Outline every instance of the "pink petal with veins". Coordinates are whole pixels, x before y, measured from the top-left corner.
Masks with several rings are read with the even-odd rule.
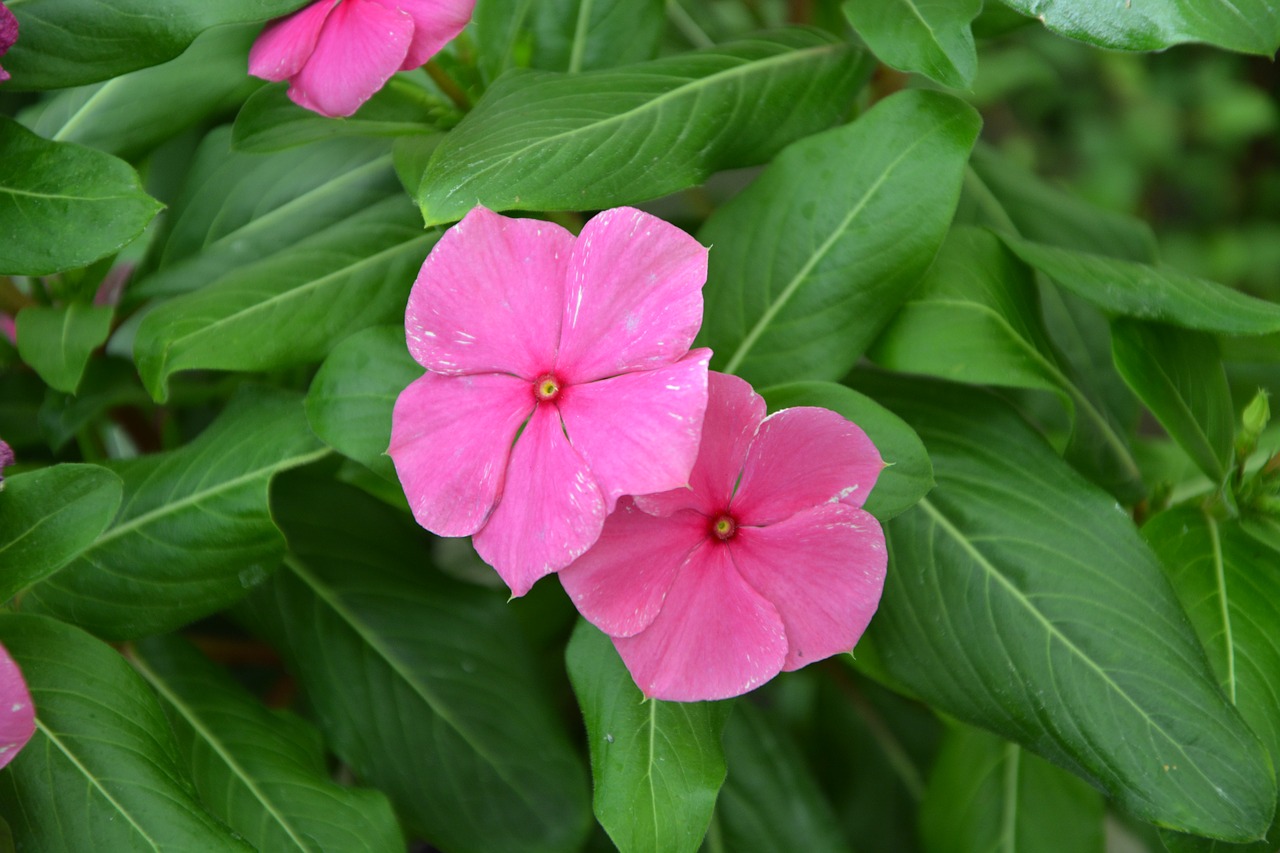
[[[394,0],[394,4],[412,16],[415,24],[413,39],[400,70],[410,70],[421,66],[461,32],[471,19],[476,0]],[[387,4],[391,0],[381,0]]]
[[[413,20],[406,12],[388,8],[375,0],[343,0],[332,12],[321,29],[313,51],[300,70],[290,77],[289,97],[299,105],[329,117],[349,116],[378,91],[399,68],[407,52],[414,30]]]
[[[0,768],[6,767],[35,733],[35,709],[25,681],[16,663],[4,648],[0,645]]]
[[[281,81],[293,76],[301,70],[314,51],[322,29],[331,12],[341,0],[320,0],[288,16],[273,21],[266,26],[256,40],[250,51],[248,69],[251,75],[271,81]]]

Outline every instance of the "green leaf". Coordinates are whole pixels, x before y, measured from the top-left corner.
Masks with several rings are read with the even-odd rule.
[[[925,853],[970,853],[974,851],[1016,851],[1020,853],[1103,853],[1103,800],[1093,788],[1014,744],[979,729],[958,725],[949,730],[931,775],[920,812],[921,831]]]
[[[1170,435],[1192,458],[1200,469],[1215,483],[1223,482],[1232,457],[1235,413],[1216,338],[1209,334],[1121,318],[1112,324],[1112,344],[1115,363],[1121,375]]]
[[[423,234],[411,204],[401,196],[392,196],[372,207],[303,240],[286,252],[231,271],[198,291],[166,301],[142,319],[134,344],[135,361],[147,390],[160,403],[167,398],[169,377],[177,371],[195,369],[257,371],[319,360],[341,339],[354,331],[401,317],[414,276],[438,234]]]
[[[1271,56],[1280,46],[1280,9],[1265,0],[1151,0],[1145,3],[1119,3],[1103,0],[1002,0],[1009,6],[1029,16],[1036,17],[1050,29],[1068,37],[1104,47],[1128,50],[1159,50],[1180,43],[1202,42],[1235,51]]]
[[[1231,335],[1255,335],[1280,331],[1280,306],[1251,297],[1218,284],[1163,268],[1031,242],[1008,235],[1000,235],[1008,247],[1024,261],[1043,272],[1061,286],[1111,314],[1164,323],[1185,328]]]
[[[107,639],[126,639],[168,631],[228,606],[276,568],[285,544],[268,511],[268,486],[275,473],[310,462],[325,454],[306,424],[300,398],[286,392],[247,388],[231,401],[221,416],[196,439],[179,450],[110,464],[124,482],[124,501],[114,524],[62,571],[27,590],[20,600],[22,609],[55,616],[79,625]]]
[[[384,791],[412,830],[449,853],[470,853],[574,850],[583,841],[589,820],[585,772],[556,716],[555,705],[524,638],[500,594],[450,580],[430,567],[426,535],[402,514],[353,489],[334,483],[301,478],[278,486],[273,511],[287,535],[292,553],[272,581],[248,599],[241,613],[280,651],[305,689],[330,746],[364,780]]]
[[[888,523],[891,563],[882,603],[867,635],[890,675],[937,709],[995,732],[1084,777],[1134,815],[1160,825],[1227,840],[1257,839],[1270,823],[1277,793],[1265,749],[1220,691],[1190,626],[1156,559],[1111,498],[1072,472],[1011,408],[992,395],[938,383],[912,382],[893,376],[875,393],[920,433],[935,467],[937,486],[918,506]]]
[[[143,269],[127,291],[130,298],[144,298],[190,292],[239,267],[288,250],[301,241],[348,218],[386,198],[400,194],[385,140],[335,140],[277,154],[246,154],[229,150],[231,129],[223,127],[209,134],[198,149],[185,188],[168,218],[172,224],[154,269]]]
[[[894,414],[864,395],[845,386],[827,382],[797,382],[773,386],[761,392],[772,410],[801,406],[812,406],[831,409],[856,424],[866,432],[887,464],[865,504],[865,508],[883,522],[916,504],[934,485],[933,470],[924,446],[913,430]]]
[[[348,338],[334,348],[313,380],[306,399],[307,416],[313,430],[329,446],[394,481],[396,477],[392,463],[386,452],[390,442],[392,414],[396,398],[407,386],[422,375],[423,370],[408,353],[403,325],[369,328]]]
[[[36,135],[10,119],[0,116],[0,161],[6,165],[0,176],[0,274],[43,275],[84,266],[113,252],[139,235],[162,206],[143,191],[137,173],[126,163],[107,154],[70,143],[51,142]],[[10,54],[5,57],[5,68],[10,69]]]
[[[16,319],[19,354],[51,388],[71,394],[76,392],[92,352],[106,341],[110,331],[114,309],[81,303],[74,303],[58,307],[33,306],[20,311]]]
[[[319,735],[308,723],[286,712],[270,712],[224,671],[177,637],[158,637],[140,642],[132,659],[133,665],[159,695],[175,733],[180,753],[201,797],[209,809],[261,851],[342,851],[352,853],[403,853],[404,842],[389,803],[379,791],[341,787],[329,779]]]
[[[264,21],[290,12],[306,4],[301,0],[168,0],[160,5],[151,0],[113,0],[109,3],[85,3],[80,0],[11,0],[8,4],[19,20],[21,37],[5,57],[4,67],[13,77],[5,86],[15,90],[62,88],[105,80],[133,70],[163,63],[179,55],[200,33],[220,25]]]
[[[469,114],[442,142],[424,174],[417,198],[428,226],[458,220],[477,203],[495,210],[586,210],[639,202],[695,186],[718,170],[762,163],[789,142],[830,126],[844,114],[871,65],[865,52],[814,31],[794,29],[616,70],[566,74],[527,71],[505,75],[487,91]],[[733,110],[704,110],[708,102],[733,104]]]
[[[105,411],[121,406],[137,406],[145,408],[151,401],[140,385],[133,363],[123,359],[106,357],[91,359],[75,395],[50,390],[46,394],[38,415],[40,430],[50,448],[57,452],[80,432],[102,416]]]
[[[982,0],[948,0],[944,3],[925,0],[846,0],[842,7],[846,17],[875,54],[885,63],[901,71],[920,73],[945,86],[957,89],[970,89],[977,69],[977,54],[970,25],[982,9]]]
[[[103,83],[57,93],[37,107],[38,114],[20,116],[36,133],[51,139],[82,144],[126,159],[138,156],[211,116],[236,105],[263,83],[245,73],[249,48],[260,27],[243,25],[206,31],[180,56],[164,64],[116,77]]]
[[[541,0],[532,7],[533,16],[528,25],[533,35],[532,67],[541,69],[572,72],[586,71],[625,65],[651,60],[657,55],[666,21],[664,0]]]
[[[883,100],[855,122],[796,143],[781,154],[750,187],[715,212],[698,234],[701,243],[712,246],[708,278],[706,320],[701,338],[716,352],[712,366],[763,385],[799,379],[840,379],[917,284],[942,243],[957,200],[964,163],[981,124],[976,111],[954,98],[937,92],[906,91]]]
[[[800,756],[799,747],[784,730],[750,702],[736,703],[724,732],[724,749],[729,761],[729,774],[716,804],[716,817],[727,849],[765,853],[793,853],[798,850],[848,853],[849,849],[830,804]]]
[[[591,756],[595,815],[621,853],[637,851],[697,851],[706,831],[727,769],[720,739],[733,702],[678,703],[644,699],[606,635],[583,620],[578,622],[566,650],[566,664],[586,727]]]
[[[477,66],[486,84],[490,84],[506,70],[513,67],[527,67],[532,41],[528,19],[538,6],[545,5],[545,0],[485,0],[477,4],[473,15],[472,28],[477,49]]]
[[[94,465],[66,463],[6,477],[0,495],[0,602],[6,601],[19,591],[55,572],[92,543],[114,518],[122,497],[121,479],[110,471]]]
[[[20,850],[195,853],[248,853],[252,850],[199,806],[191,783],[182,770],[170,728],[153,693],[112,648],[77,629],[51,619],[11,614],[0,616],[0,641],[23,669],[36,710],[36,734],[0,777],[0,813],[7,819]]]

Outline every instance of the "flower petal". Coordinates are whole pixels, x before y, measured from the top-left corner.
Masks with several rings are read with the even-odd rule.
[[[806,509],[837,500],[859,508],[873,487],[884,464],[876,448],[860,428],[835,412],[823,408],[800,407],[774,413],[762,422],[747,453],[740,484],[732,505],[739,524],[754,525],[771,524]]]
[[[675,362],[688,351],[702,321],[702,288],[707,274],[707,250],[678,228],[633,208],[621,207],[601,213],[586,224],[573,247],[557,368],[570,382],[578,383]]]
[[[503,495],[484,528],[472,540],[478,554],[496,569],[516,597],[524,595],[540,577],[568,566],[599,538],[605,517],[604,501],[587,465],[566,439],[561,419],[554,405],[541,404],[516,442],[509,462]]]
[[[31,697],[19,668],[4,648],[0,645],[0,768],[5,767],[31,738],[35,730],[35,712]]]
[[[833,502],[797,514],[767,527],[741,527],[729,544],[734,563],[743,579],[776,607],[785,626],[788,645],[784,669],[790,671],[835,654],[850,651],[861,636],[877,608],[883,588],[887,558],[884,536],[878,521],[864,510]]]
[[[564,301],[564,284],[573,238],[568,231],[555,224],[529,219],[513,219],[477,206],[441,238],[424,263],[411,292],[406,315],[409,348],[418,363],[440,373],[510,372],[532,381],[553,367]]]
[[[475,0],[395,0],[395,5],[412,16],[415,24],[414,35],[405,59],[400,70],[410,70],[421,66],[461,32],[470,20],[475,6]]]
[[[393,411],[391,444],[389,450],[415,518],[425,528],[441,536],[466,536],[482,528],[502,489],[512,444],[519,428],[535,407],[530,385],[518,378],[500,374],[449,377],[428,373],[409,385],[398,397]]]
[[[727,509],[749,445],[757,427],[766,414],[765,402],[745,381],[736,377],[712,371],[708,375],[708,401],[697,459],[690,474],[690,489],[679,489],[658,494],[637,495],[635,504],[645,512],[656,515],[664,515],[691,506],[708,515],[720,513]]]
[[[647,628],[656,616],[674,579],[691,552],[708,539],[708,520],[704,515],[686,510],[661,519],[639,511],[628,498],[623,498],[614,513],[607,518],[601,536],[589,550],[557,574],[581,615],[614,638],[631,636]]]
[[[786,659],[787,642],[777,610],[746,583],[732,565],[728,546],[710,541],[691,556],[672,583],[660,612],[647,629],[629,638],[614,638],[614,643],[637,685],[647,697],[675,701],[721,700],[744,693],[777,675]]]
[[[697,455],[707,399],[707,364],[712,351],[700,348],[672,366],[623,374],[616,377],[566,388],[558,402],[568,435],[575,449],[584,457],[606,498],[606,511],[611,513],[619,496],[660,492],[685,486]]]
[[[319,0],[292,14],[269,23],[255,41],[249,53],[248,70],[251,75],[271,81],[285,80],[299,72],[313,53],[325,22],[340,0]]]
[[[299,105],[329,117],[349,116],[382,87],[397,70],[404,59],[413,34],[413,20],[407,13],[388,8],[373,0],[343,0],[332,12],[321,30],[313,52],[296,74],[292,76],[288,96]]]

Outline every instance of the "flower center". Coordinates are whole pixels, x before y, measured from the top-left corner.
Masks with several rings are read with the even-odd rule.
[[[546,374],[538,379],[535,383],[534,388],[534,394],[539,401],[548,402],[554,400],[559,394],[561,390],[560,384],[557,378],[552,374]]]
[[[711,532],[719,539],[723,541],[731,539],[735,535],[737,526],[735,520],[729,514],[721,514],[711,523]]]

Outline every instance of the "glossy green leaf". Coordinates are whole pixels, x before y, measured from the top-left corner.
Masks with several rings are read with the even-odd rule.
[[[1002,735],[1087,779],[1135,816],[1176,829],[1239,842],[1258,838],[1270,823],[1276,795],[1275,781],[1265,749],[1220,691],[1194,633],[1156,559],[1111,498],[1073,472],[1010,407],[989,394],[934,382],[910,382],[897,377],[883,381],[876,396],[918,430],[934,463],[937,486],[918,506],[888,523],[890,566],[882,603],[867,635],[890,675],[939,710]]]
[[[105,342],[110,332],[113,309],[81,303],[74,303],[58,307],[30,307],[19,312],[16,320],[19,354],[51,388],[71,394],[76,392],[90,357],[95,349]]]
[[[392,196],[368,209],[307,238],[289,250],[232,271],[199,290],[164,302],[141,321],[134,344],[135,361],[145,386],[159,403],[167,398],[169,377],[177,371],[195,369],[254,371],[319,360],[341,339],[354,331],[401,317],[412,281],[438,234],[422,232],[411,204],[401,196]]]
[[[801,406],[813,406],[834,410],[866,431],[887,464],[865,504],[865,509],[884,522],[911,507],[934,486],[932,466],[922,443],[914,431],[895,415],[868,397],[848,387],[828,382],[797,382],[769,387],[761,392],[772,410]]]
[[[144,192],[136,172],[126,163],[107,154],[70,143],[51,142],[36,135],[10,119],[0,116],[0,162],[5,164],[0,176],[0,274],[43,275],[84,266],[113,252],[139,235],[160,209],[160,204]],[[10,54],[5,57],[5,69],[11,69]]]
[[[664,0],[540,0],[531,7],[532,16],[528,24],[533,36],[531,65],[536,68],[557,71],[577,72],[627,65],[653,59],[657,54],[666,21]]]
[[[6,477],[0,495],[0,602],[6,601],[22,589],[55,572],[92,543],[114,518],[121,501],[122,489],[120,478],[110,471],[94,465],[66,463]]]
[[[1105,812],[1101,796],[1090,786],[1017,745],[980,730],[958,724],[949,731],[932,772],[920,812],[921,833],[925,853],[972,853],[976,851],[1007,851],[1019,853],[1101,853],[1104,849],[1103,817]]]
[[[311,427],[322,440],[339,452],[395,481],[394,469],[386,452],[390,442],[392,414],[396,397],[413,381],[422,376],[423,370],[408,353],[403,325],[370,328],[351,336],[334,348],[313,380],[306,399],[306,411]]]
[[[270,712],[228,675],[185,642],[175,637],[158,637],[141,642],[132,658],[133,665],[158,694],[176,735],[179,752],[206,806],[260,851],[288,851],[370,853],[403,853],[404,843],[389,802],[381,793],[368,789],[341,787],[329,779],[319,735],[308,723],[286,712]]]
[[[201,808],[181,764],[169,725],[153,693],[115,650],[72,626],[39,616],[5,615],[0,616],[0,641],[23,669],[36,709],[36,734],[0,777],[0,813],[7,819],[19,849],[47,851],[110,851],[114,853],[250,853],[252,849]]]
[[[844,114],[871,64],[865,52],[813,31],[795,29],[620,69],[568,74],[529,71],[507,75],[494,84],[438,148],[423,177],[417,198],[428,226],[457,220],[478,203],[495,210],[584,210],[639,202],[698,185],[714,171],[762,163],[791,141],[832,125]],[[722,112],[703,109],[708,102],[733,103],[736,108]]]
[[[621,853],[697,851],[706,832],[726,770],[721,736],[733,702],[680,703],[644,699],[607,636],[583,620],[578,622],[566,651],[567,668],[586,726],[591,756],[595,815]]]
[[[506,70],[515,67],[527,67],[532,47],[532,39],[529,25],[530,15],[546,2],[535,0],[484,0],[475,7],[471,28],[477,48],[478,69],[486,85],[490,84]]]
[[[1280,331],[1280,305],[1254,298],[1212,282],[1167,269],[1033,242],[1001,234],[1007,246],[1025,262],[1045,273],[1058,284],[1108,313],[1204,331],[1230,335],[1255,335]]]
[[[449,853],[572,851],[584,838],[589,820],[585,772],[556,716],[554,704],[526,642],[501,594],[450,580],[431,567],[426,535],[406,516],[347,486],[303,478],[277,488],[272,508],[288,537],[292,554],[272,581],[248,599],[241,613],[281,652],[306,691],[329,746],[363,779],[387,794],[411,830]]]
[[[302,241],[401,191],[392,172],[387,142],[380,140],[339,139],[277,154],[249,154],[230,151],[230,128],[221,128],[209,134],[198,149],[185,187],[169,218],[172,223],[156,262],[142,270],[127,292],[134,299],[194,291],[238,267],[287,251]]]
[[[1215,483],[1222,483],[1233,453],[1235,414],[1216,338],[1209,334],[1121,318],[1112,324],[1112,344],[1115,362],[1120,374],[1170,435],[1192,458],[1200,469]]]
[[[1144,3],[1116,3],[1109,0],[1002,0],[1008,5],[1027,15],[1036,17],[1050,29],[1063,35],[1103,47],[1131,50],[1159,50],[1180,43],[1202,42],[1231,50],[1270,56],[1280,47],[1280,9],[1266,0],[1150,0]]]
[[[882,61],[900,71],[920,73],[946,86],[958,89],[969,89],[977,69],[977,53],[970,25],[982,9],[982,0],[849,0],[841,6],[853,27]]]
[[[796,143],[781,154],[750,187],[716,211],[697,235],[703,244],[712,246],[708,278],[706,321],[700,338],[715,351],[712,366],[759,384],[842,377],[914,288],[938,251],[955,208],[964,165],[981,123],[976,112],[955,98],[936,92],[904,91],[882,101],[855,122]]]
[[[305,0],[168,0],[160,5],[151,0],[116,0],[86,4],[80,0],[9,0],[8,5],[19,20],[21,37],[6,56],[4,66],[13,78],[5,86],[17,90],[62,88],[100,81],[134,70],[165,62],[179,55],[202,32],[221,25],[262,21],[288,13],[305,4]]]
[[[313,461],[326,453],[306,425],[300,398],[286,392],[248,388],[232,400],[220,417],[196,439],[179,450],[110,464],[124,482],[124,501],[113,524],[62,571],[27,590],[20,600],[22,609],[57,616],[109,639],[127,639],[167,631],[224,608],[269,576],[284,552],[284,542],[267,509],[268,486],[275,473]]]

